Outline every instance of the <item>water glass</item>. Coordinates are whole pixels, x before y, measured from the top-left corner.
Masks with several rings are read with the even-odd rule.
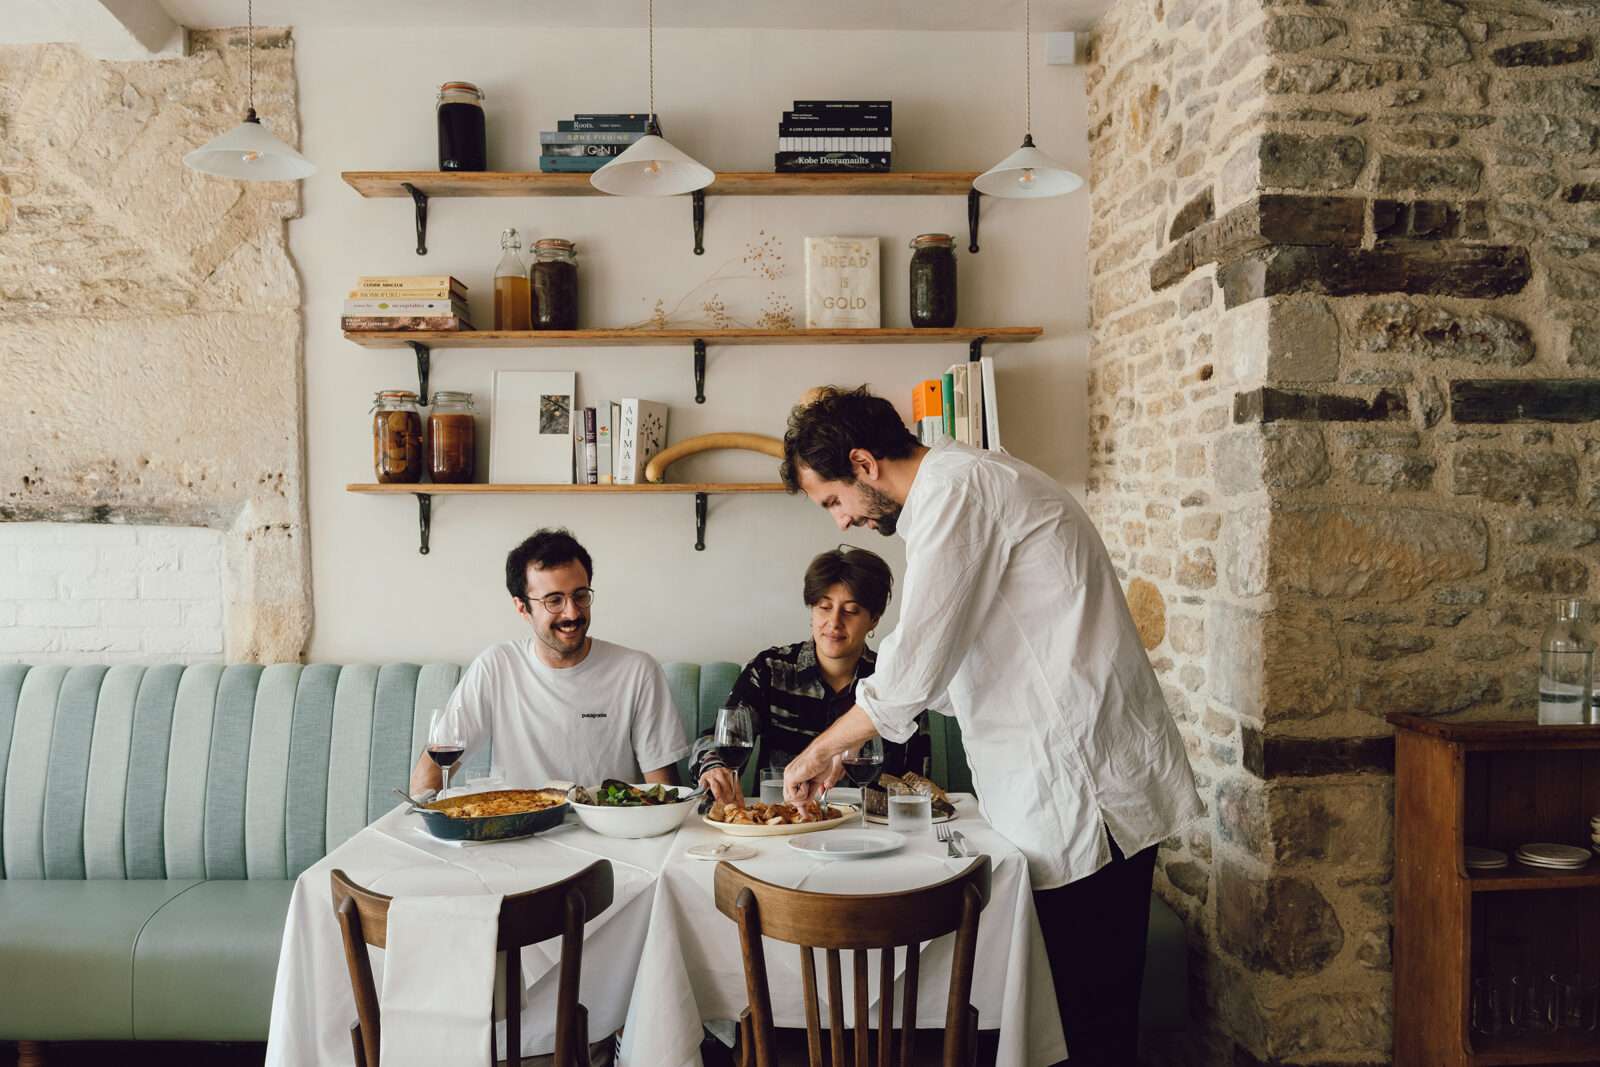
[[[468,788],[478,790],[496,790],[504,788],[506,783],[502,769],[497,764],[491,764],[487,769],[484,775],[476,778],[469,779],[467,783]]]
[[[1487,1036],[1497,1036],[1505,1029],[1507,1022],[1501,985],[1495,978],[1481,977],[1472,980],[1471,1023],[1473,1032]]]
[[[784,768],[775,768],[769,767],[761,769],[759,798],[761,803],[769,805],[783,804],[784,800]]]
[[[1581,1031],[1595,1031],[1600,1020],[1600,979],[1578,975],[1563,976],[1560,985],[1560,1026],[1562,1030]]]
[[[1559,985],[1554,975],[1531,975],[1524,977],[1513,977],[1512,982],[1517,989],[1522,1006],[1520,1021],[1521,1030],[1532,1033],[1547,1033],[1555,1030],[1560,1012]]]
[[[892,795],[888,797],[888,829],[903,834],[915,834],[928,833],[932,827],[931,810],[931,796],[914,795]]]

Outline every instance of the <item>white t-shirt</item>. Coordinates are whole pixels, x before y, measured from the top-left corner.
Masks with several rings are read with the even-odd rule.
[[[492,739],[492,762],[501,770],[508,788],[536,788],[557,780],[595,786],[608,777],[639,783],[643,771],[663,768],[685,757],[690,750],[681,720],[675,709],[664,672],[648,654],[592,638],[589,654],[575,667],[555,669],[538,660],[530,637],[494,646],[480,655],[466,670],[445,708],[454,718],[468,758]]]

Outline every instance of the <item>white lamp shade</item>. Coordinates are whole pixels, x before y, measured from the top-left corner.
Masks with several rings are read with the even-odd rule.
[[[250,119],[185,155],[183,161],[191,169],[221,177],[246,180],[274,181],[303,179],[316,172],[316,167],[299,153],[276,137],[258,121]]]
[[[679,150],[659,135],[647,134],[590,176],[594,187],[608,194],[627,196],[667,196],[683,194],[706,187],[715,180],[715,173]]]
[[[1039,198],[1059,196],[1075,191],[1085,183],[1080,176],[1032,145],[1030,137],[1023,146],[974,180],[973,185],[982,194],[1002,198]]]

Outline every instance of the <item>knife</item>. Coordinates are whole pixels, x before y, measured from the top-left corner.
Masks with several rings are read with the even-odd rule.
[[[959,830],[951,829],[951,838],[955,842],[958,849],[964,857],[971,858],[974,854],[963,834]]]

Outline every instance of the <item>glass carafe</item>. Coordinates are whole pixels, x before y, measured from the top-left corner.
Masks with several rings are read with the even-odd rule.
[[[1558,600],[1556,618],[1542,634],[1540,649],[1539,699],[1538,720],[1541,724],[1579,724],[1588,720],[1596,645],[1588,629],[1586,603],[1579,599]]]

